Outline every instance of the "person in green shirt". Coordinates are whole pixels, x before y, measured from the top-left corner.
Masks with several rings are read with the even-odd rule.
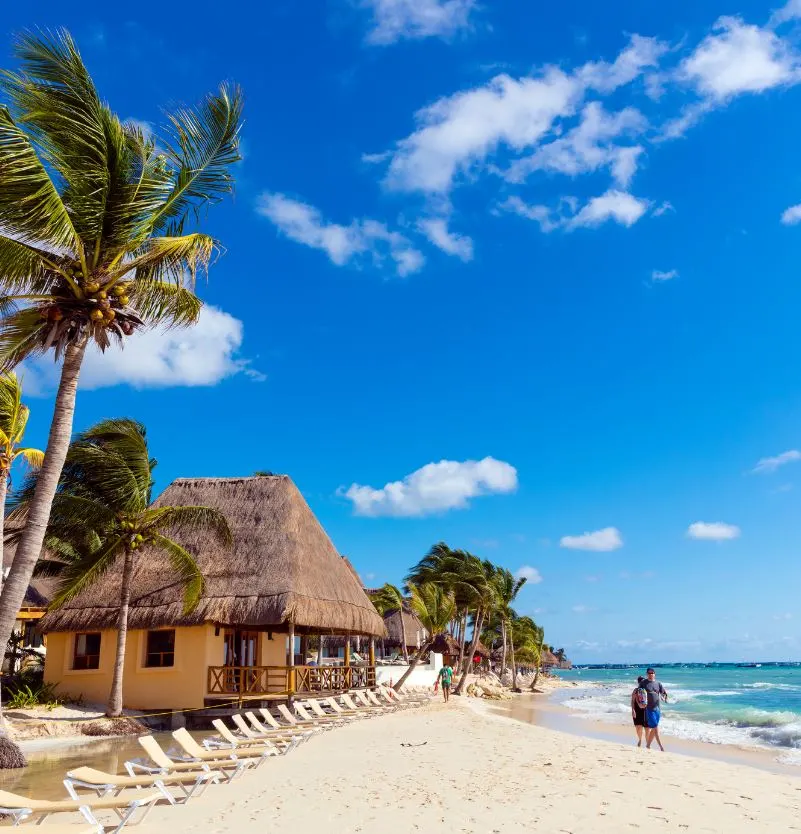
[[[438,682],[441,684],[444,701],[448,703],[453,673],[453,667],[447,662],[440,670],[438,674]]]

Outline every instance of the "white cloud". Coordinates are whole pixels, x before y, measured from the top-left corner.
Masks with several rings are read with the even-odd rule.
[[[671,280],[676,278],[679,274],[678,270],[674,269],[667,271],[653,270],[651,274],[651,278],[653,282],[662,282]]]
[[[515,573],[515,577],[520,578],[525,578],[529,584],[538,584],[542,582],[542,577],[538,569],[528,565],[523,565]]]
[[[80,388],[95,389],[124,384],[140,389],[179,386],[211,386],[242,371],[256,379],[265,379],[262,374],[249,368],[247,361],[237,357],[243,338],[243,323],[227,313],[212,306],[204,306],[195,327],[169,330],[151,329],[127,338],[124,349],[111,346],[104,355],[93,346],[87,350],[80,375]],[[57,384],[58,368],[49,357],[26,364],[26,381],[36,394],[50,392]]]
[[[691,55],[683,61],[679,70],[679,77],[692,84],[703,95],[719,100],[747,92],[756,93],[798,80],[798,59],[787,44],[770,29],[744,23],[741,19],[734,17],[721,17],[716,23],[711,34],[702,41]]]
[[[355,514],[366,516],[423,516],[469,506],[469,500],[482,495],[510,493],[517,489],[517,470],[508,463],[487,457],[479,461],[469,460],[461,462],[444,460],[427,464],[399,481],[391,482],[379,489],[354,483],[346,490],[340,490],[342,494],[353,502]]]
[[[654,38],[644,37],[636,34],[631,37],[629,45],[623,50],[611,64],[603,61],[587,63],[578,70],[577,75],[586,86],[602,93],[610,93],[623,86],[630,83],[640,76],[645,69],[658,66],[660,58],[668,51],[668,45]]]
[[[372,11],[373,18],[372,27],[367,37],[368,42],[377,45],[388,45],[404,39],[421,39],[429,37],[449,38],[460,30],[468,28],[470,15],[477,5],[476,0],[362,0],[361,6]]]
[[[666,213],[675,211],[674,207],[670,201],[664,201],[653,211],[652,216],[657,217],[661,216]]]
[[[423,255],[402,233],[389,230],[385,224],[370,219],[354,220],[347,226],[327,221],[314,206],[278,193],[266,192],[259,198],[256,209],[258,213],[270,220],[281,232],[294,241],[325,252],[333,264],[342,266],[363,255],[368,256],[374,264],[381,265],[387,256],[393,261],[398,275],[405,276],[420,270],[426,261]]]
[[[608,221],[612,220],[629,228],[641,218],[649,206],[649,202],[635,197],[629,193],[613,189],[600,196],[591,199],[571,220],[567,225],[568,228],[589,227],[596,227]]]
[[[597,227],[610,220],[624,226],[629,227],[638,221],[649,208],[649,201],[635,197],[629,193],[612,189],[598,197],[592,198],[576,212],[578,201],[574,198],[562,198],[555,211],[544,205],[529,205],[516,196],[510,197],[498,206],[499,210],[509,211],[538,222],[542,231],[546,233],[562,228],[569,231],[581,227]]]
[[[789,0],[785,6],[775,12],[770,19],[770,25],[774,26],[778,26],[786,22],[794,19],[801,18],[801,0]]]
[[[447,220],[443,218],[427,218],[419,222],[418,226],[431,243],[446,253],[457,257],[466,262],[473,258],[473,242],[470,237],[452,232],[448,228]]]
[[[644,131],[647,126],[647,120],[637,109],[629,107],[615,113],[608,113],[600,102],[594,101],[587,104],[582,111],[579,124],[561,137],[541,146],[531,155],[518,160],[511,165],[505,176],[510,182],[523,182],[533,171],[542,170],[572,176],[592,172],[605,167],[610,169],[614,179],[620,186],[627,187],[636,170],[638,158],[644,149],[639,145],[620,147],[612,141],[622,136],[635,135]]]
[[[571,549],[604,552],[617,550],[623,546],[623,541],[619,530],[614,527],[608,527],[597,531],[584,533],[576,536],[563,536],[560,540],[560,547]]]
[[[774,472],[781,467],[789,463],[801,461],[801,451],[793,449],[784,452],[776,456],[764,458],[760,459],[752,471],[761,474]]]
[[[720,541],[736,539],[740,536],[741,532],[738,526],[720,522],[695,522],[688,527],[687,533],[688,537],[699,540],[705,540]]]
[[[781,216],[781,222],[786,225],[794,225],[801,222],[801,204],[796,204],[786,209]]]
[[[595,609],[591,607],[581,604],[575,605],[571,607],[572,613],[581,614],[592,613]]]

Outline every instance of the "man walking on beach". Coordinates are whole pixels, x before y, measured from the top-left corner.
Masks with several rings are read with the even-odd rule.
[[[662,684],[656,680],[656,674],[654,668],[647,668],[647,679],[640,684],[647,694],[647,703],[645,711],[646,735],[646,745],[649,750],[655,739],[660,749],[663,753],[665,751],[659,735],[658,727],[660,719],[660,706],[661,700],[667,701],[668,695]]]
[[[451,685],[453,673],[453,667],[447,662],[440,670],[438,676],[438,682],[441,684],[444,701],[448,703]]]

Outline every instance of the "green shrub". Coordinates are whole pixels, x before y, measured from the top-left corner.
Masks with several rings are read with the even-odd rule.
[[[43,706],[50,710],[65,703],[65,699],[55,695],[56,684],[40,682],[31,684],[20,683],[15,686],[10,687],[6,706],[10,709],[20,709]]]

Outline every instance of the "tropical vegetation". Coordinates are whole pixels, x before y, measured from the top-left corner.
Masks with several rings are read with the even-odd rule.
[[[166,116],[166,128],[149,133],[133,122],[124,123],[101,97],[70,34],[61,29],[53,34],[22,33],[14,45],[19,68],[0,75],[0,372],[30,358],[49,353],[62,363],[44,461],[27,509],[25,524],[0,601],[0,640],[7,641],[43,545],[51,509],[71,439],[78,378],[86,351],[120,345],[148,326],[192,325],[199,318],[201,303],[194,290],[196,276],[205,272],[220,245],[196,226],[204,208],[233,191],[232,165],[239,160],[238,143],[243,99],[239,90],[225,84],[195,107],[179,107]]]
[[[58,608],[101,579],[110,569],[120,571],[121,580],[115,665],[107,709],[108,717],[118,717],[122,711],[123,675],[131,585],[137,554],[144,548],[156,549],[163,554],[178,583],[184,587],[184,612],[189,613],[196,607],[203,590],[204,580],[194,557],[170,536],[183,530],[198,530],[228,546],[233,542],[227,520],[219,510],[201,506],[152,506],[153,470],[157,463],[150,455],[144,426],[131,419],[108,419],[78,435],[69,448],[54,500],[45,538],[45,551],[48,555],[39,570],[57,574],[61,580],[50,607]],[[11,517],[26,515],[35,495],[38,477],[33,473],[13,501]]]

